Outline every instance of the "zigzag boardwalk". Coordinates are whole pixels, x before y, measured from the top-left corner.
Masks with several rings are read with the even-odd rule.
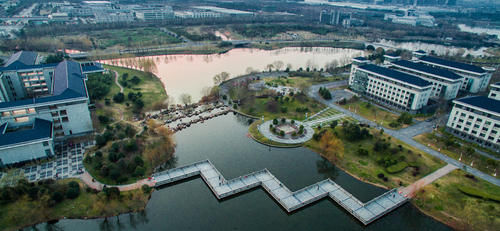
[[[200,175],[218,199],[221,199],[255,187],[262,186],[287,212],[291,212],[328,196],[335,201],[361,222],[366,225],[381,217],[406,202],[409,199],[399,193],[395,189],[391,190],[373,199],[366,203],[363,203],[356,198],[330,179],[324,180],[294,192],[292,192],[266,169],[258,171],[230,180],[225,179],[209,160],[205,160],[181,167],[154,174],[153,175],[156,187],[182,180],[193,176]]]

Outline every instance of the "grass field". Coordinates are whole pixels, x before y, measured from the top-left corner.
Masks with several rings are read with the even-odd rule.
[[[271,78],[264,78],[264,82],[271,84],[275,84],[279,86],[298,87],[303,84],[311,84],[311,85],[325,82],[329,82],[333,81],[342,80],[342,77],[327,77],[315,78],[317,79],[310,77],[295,77],[291,76],[293,77]]]
[[[57,182],[64,184],[73,180],[79,182],[81,189],[80,195],[74,199],[66,199],[52,207],[48,207],[40,200],[32,201],[26,196],[13,203],[0,205],[0,226],[2,230],[16,230],[22,227],[50,220],[55,220],[65,218],[87,218],[109,216],[113,216],[122,213],[138,211],[143,210],[147,203],[150,193],[145,193],[139,189],[125,192],[121,192],[120,198],[110,199],[108,200],[102,191],[99,193],[87,192],[83,183],[77,179],[65,179]]]
[[[311,99],[307,98],[302,102],[299,100],[291,100],[287,101],[279,102],[276,112],[271,112],[267,107],[267,105],[270,100],[275,100],[272,98],[256,98],[254,103],[250,106],[251,105],[243,105],[240,109],[243,113],[258,117],[264,116],[266,120],[277,118],[285,117],[289,119],[300,120],[305,120],[305,112],[297,112],[297,108],[308,108],[308,115],[312,115],[320,111],[324,106],[317,102]],[[286,112],[280,111],[283,107],[287,108]]]
[[[446,155],[454,159],[459,160],[460,157],[462,157],[461,162],[468,164],[474,163],[472,167],[476,168],[485,173],[492,175],[497,166],[500,166],[500,162],[492,159],[491,158],[488,162],[488,158],[477,153],[471,155],[467,155],[465,151],[465,147],[458,145],[450,146],[446,146],[444,142],[438,137],[437,137],[435,132],[431,133],[426,133],[417,136],[413,138],[418,142],[425,145],[429,145],[429,147]],[[495,177],[500,178],[500,174]]]
[[[452,172],[420,190],[412,201],[413,204],[435,218],[459,230],[497,230],[500,225],[500,203],[493,201],[467,195],[460,191],[459,187],[463,186],[475,189],[484,193],[500,197],[500,188],[481,179],[466,177],[462,170],[456,170]]]
[[[358,101],[341,105],[342,107],[358,114],[365,118],[383,126],[384,127],[392,129],[398,129],[403,128],[409,126],[404,124],[394,127],[389,126],[390,123],[397,121],[399,115],[382,109],[370,103],[358,100]]]
[[[342,140],[344,147],[344,158],[337,161],[331,156],[324,156],[329,160],[351,174],[358,177],[363,180],[385,186],[391,188],[400,187],[400,183],[405,186],[434,171],[445,165],[442,161],[424,153],[396,139],[392,138],[385,134],[380,135],[378,130],[370,129],[370,132],[376,137],[353,142],[346,140],[339,121],[339,125],[334,129],[338,136]],[[386,168],[377,163],[378,158],[391,157],[397,158],[401,162],[403,161],[413,166],[418,166],[419,170],[419,174],[413,177],[413,168],[409,167],[402,171],[394,174],[389,174]],[[382,152],[375,152],[373,148],[377,137],[387,139],[391,148],[396,148],[401,145],[402,150],[396,154],[392,154],[388,151]],[[322,154],[319,141],[312,139],[304,144],[305,146]],[[360,147],[369,151],[368,155],[359,155],[357,152]],[[376,175],[383,173],[389,180],[385,181]],[[322,128],[331,130],[331,128]]]
[[[277,147],[299,147],[303,145],[301,144],[286,144],[273,141],[265,137],[259,132],[258,127],[263,122],[260,120],[258,120],[254,122],[249,126],[249,134],[257,141],[264,144]]]
[[[121,29],[98,31],[93,31],[88,34],[89,38],[93,38],[97,46],[101,48],[106,48],[115,46],[132,47],[142,47],[149,46],[162,45],[176,43],[180,43],[180,40],[168,34],[157,28],[145,27],[146,28],[125,29]]]

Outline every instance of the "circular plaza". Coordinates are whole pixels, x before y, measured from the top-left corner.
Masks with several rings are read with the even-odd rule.
[[[273,141],[285,144],[300,144],[305,142],[311,139],[315,131],[310,127],[303,123],[298,121],[283,118],[281,119],[276,119],[267,121],[259,125],[258,129],[261,134],[268,139]]]

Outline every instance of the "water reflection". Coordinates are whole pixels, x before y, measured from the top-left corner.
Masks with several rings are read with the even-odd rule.
[[[317,171],[319,173],[326,177],[324,178],[329,178],[334,181],[338,175],[338,171],[336,167],[326,159],[325,158],[321,158],[323,159],[316,161]]]
[[[187,93],[192,96],[193,101],[198,101],[201,97],[200,91],[205,87],[213,85],[213,76],[224,71],[229,73],[232,78],[245,73],[249,66],[254,70],[259,71],[265,70],[266,66],[277,61],[281,61],[289,66],[297,69],[301,67],[304,69],[307,67],[320,69],[335,60],[341,64],[345,64],[349,63],[351,58],[362,54],[362,51],[352,49],[313,47],[289,47],[276,50],[264,50],[244,48],[233,49],[226,53],[221,54],[201,55],[169,55],[157,56],[154,59],[158,70],[155,74],[159,77],[164,84],[167,92],[174,99],[178,99],[181,94]],[[138,68],[137,60],[142,59],[150,59],[154,57],[143,57],[139,58],[131,58],[101,61],[107,64],[111,64],[123,66],[131,68]]]

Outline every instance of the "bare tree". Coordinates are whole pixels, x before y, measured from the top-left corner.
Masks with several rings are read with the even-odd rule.
[[[284,64],[283,61],[275,61],[273,64],[275,67],[277,71],[279,71],[283,68]]]
[[[268,64],[266,67],[266,68],[270,73],[274,67],[274,65],[272,64]]]
[[[184,94],[181,94],[179,98],[181,102],[185,105],[191,104],[192,97],[190,97],[192,96],[186,93],[182,93]]]
[[[213,80],[215,85],[219,85],[220,84],[228,79],[229,79],[230,75],[230,74],[226,72],[222,72],[218,74],[216,74],[213,78]]]
[[[247,67],[246,70],[246,74],[252,74],[258,72],[258,71],[251,67]]]

